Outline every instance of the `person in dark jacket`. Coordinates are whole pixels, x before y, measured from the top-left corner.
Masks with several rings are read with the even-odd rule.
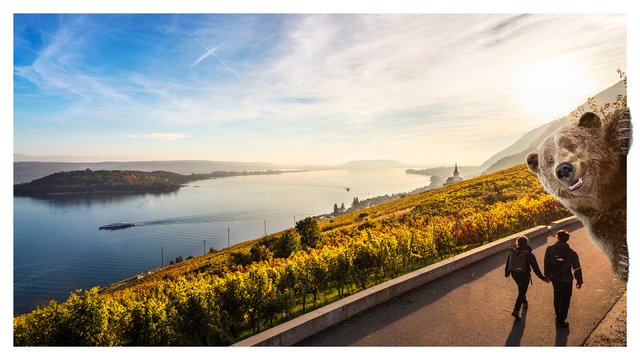
[[[576,288],[580,289],[583,283],[582,272],[578,256],[576,252],[570,248],[567,243],[570,236],[568,232],[561,230],[556,233],[557,242],[546,249],[544,261],[544,269],[545,277],[552,282],[554,291],[554,304],[556,319],[556,327],[560,328],[567,327],[569,325],[566,321],[572,293],[572,287],[574,276],[576,280]]]
[[[505,266],[505,277],[512,276],[518,287],[518,294],[512,315],[516,320],[520,320],[520,310],[522,306],[528,308],[528,302],[526,298],[526,294],[531,278],[531,268],[534,272],[542,281],[549,282],[541,272],[536,259],[532,252],[532,248],[528,245],[528,238],[524,236],[520,236],[516,242],[516,246],[510,249],[510,253]],[[524,260],[519,266],[514,259],[523,255]]]

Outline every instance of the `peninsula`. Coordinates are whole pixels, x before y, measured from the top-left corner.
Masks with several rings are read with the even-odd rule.
[[[151,172],[127,170],[104,170],[94,171],[87,169],[83,170],[58,172],[30,182],[14,185],[14,195],[20,196],[39,195],[74,194],[115,193],[152,193],[176,191],[185,184],[192,181],[224,177],[239,176],[280,174],[284,172],[279,170],[255,171],[216,171],[205,174],[198,174],[184,175],[166,171],[155,171]]]

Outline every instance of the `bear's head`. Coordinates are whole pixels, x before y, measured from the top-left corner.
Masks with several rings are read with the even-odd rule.
[[[548,136],[539,146],[536,152],[529,153],[526,159],[529,169],[536,174],[547,192],[555,196],[567,207],[573,210],[582,209],[592,209],[597,210],[606,209],[612,202],[620,200],[619,194],[622,189],[626,195],[626,166],[622,169],[621,155],[617,148],[617,139],[610,128],[612,123],[591,112],[585,112],[577,122],[572,122],[561,127]]]

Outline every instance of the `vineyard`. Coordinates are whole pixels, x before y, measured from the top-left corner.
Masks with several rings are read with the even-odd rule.
[[[228,345],[321,306],[390,279],[507,235],[568,216],[569,212],[543,190],[536,178],[523,164],[509,169],[329,219],[318,221],[307,217],[295,228],[174,265],[117,290],[99,293],[97,288],[72,294],[65,303],[52,302],[47,306],[14,318],[14,346],[44,345]]]

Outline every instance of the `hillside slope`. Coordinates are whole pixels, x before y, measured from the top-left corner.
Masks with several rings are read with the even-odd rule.
[[[134,277],[100,294],[98,289],[72,294],[64,304],[52,303],[48,306],[14,318],[14,345],[227,345],[264,329],[371,286],[507,235],[568,216],[569,212],[543,190],[536,178],[524,165],[512,168],[393,201],[323,221],[303,220],[311,226],[302,231],[293,229],[251,241]],[[321,238],[316,246],[302,246],[308,233]]]

